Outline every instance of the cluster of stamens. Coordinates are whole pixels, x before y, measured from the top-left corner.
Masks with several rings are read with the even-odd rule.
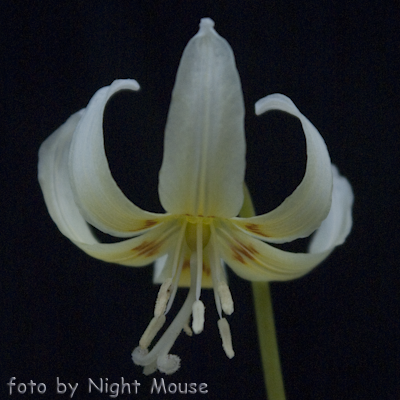
[[[232,297],[227,283],[225,270],[217,250],[216,229],[214,223],[214,218],[208,218],[187,216],[182,218],[182,225],[175,249],[161,262],[164,276],[169,275],[164,280],[159,290],[154,311],[154,316],[140,339],[138,347],[133,351],[132,356],[134,363],[144,367],[143,372],[147,375],[157,370],[170,375],[180,368],[180,357],[168,353],[182,330],[188,335],[201,333],[204,327],[205,313],[205,307],[200,298],[202,285],[203,267],[203,261],[206,249],[210,267],[216,307],[219,317],[218,326],[222,341],[222,346],[226,354],[231,359],[234,355],[229,324],[222,314],[231,315],[234,309]],[[184,246],[190,250],[190,287],[188,295],[183,305],[173,321],[150,351],[148,349],[154,339],[163,326],[166,320],[166,315],[172,306],[181,276],[184,259]],[[192,326],[188,326],[192,315]]]

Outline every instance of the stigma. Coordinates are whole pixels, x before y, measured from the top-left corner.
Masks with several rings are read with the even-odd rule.
[[[232,297],[227,282],[225,269],[218,251],[217,234],[218,218],[184,215],[177,220],[180,226],[180,233],[173,249],[155,265],[159,272],[159,277],[155,280],[161,284],[155,304],[154,315],[139,341],[139,345],[132,353],[132,358],[135,364],[143,366],[146,376],[158,370],[166,374],[172,374],[180,368],[180,359],[177,355],[169,354],[171,349],[182,330],[189,336],[200,334],[204,330],[205,318],[205,306],[201,299],[201,291],[204,286],[213,288],[216,309],[219,317],[218,326],[222,342],[222,347],[227,357],[232,358],[234,354],[229,324],[224,315],[231,315],[234,309]],[[189,286],[189,292],[185,301],[180,310],[163,334],[159,334],[167,320],[167,315],[173,303],[178,286]],[[160,336],[151,349],[149,348],[157,336]]]

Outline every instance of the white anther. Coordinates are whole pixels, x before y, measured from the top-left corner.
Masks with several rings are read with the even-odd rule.
[[[172,279],[168,278],[161,286],[159,290],[155,306],[154,313],[154,317],[158,317],[165,312],[166,306],[169,299],[171,293],[170,288],[172,283]]]
[[[168,355],[163,355],[158,357],[157,360],[157,366],[160,372],[162,372],[168,375],[172,374],[177,371],[180,367],[180,359],[177,355],[167,354]]]
[[[228,322],[225,318],[221,318],[217,323],[222,341],[222,345],[225,352],[228,358],[233,358],[235,354],[232,346],[232,342],[230,328]]]
[[[189,325],[189,320],[183,325],[183,329],[185,333],[189,336],[192,336],[193,334],[192,330]]]
[[[192,327],[194,334],[198,334],[202,332],[204,327],[204,320],[205,307],[202,301],[201,300],[197,300],[193,303],[192,310],[192,314],[193,318]]]
[[[148,350],[139,346],[135,348],[132,353],[132,358],[133,362],[137,365],[143,365],[142,362],[144,357],[148,354]]]
[[[218,293],[220,297],[222,306],[222,308],[225,314],[229,315],[233,313],[234,309],[233,301],[228,285],[224,282],[220,282],[218,285]]]
[[[157,317],[153,317],[145,331],[142,336],[139,342],[139,346],[144,349],[147,349],[158,332],[162,327],[166,320],[166,316],[162,314],[161,316]]]

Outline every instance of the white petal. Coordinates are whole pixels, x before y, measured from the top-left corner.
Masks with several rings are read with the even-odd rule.
[[[73,133],[85,110],[81,110],[73,115],[50,136],[44,141],[39,150],[38,177],[39,181],[49,213],[55,223],[61,232],[71,240],[93,244],[97,242],[88,225],[80,213],[75,203],[69,180],[68,165],[68,158],[70,145]]]
[[[233,271],[242,278],[252,281],[280,281],[289,280],[301,277],[310,271],[326,258],[330,253],[332,249],[318,254],[294,253],[287,252],[276,248],[255,238],[236,228],[234,223],[229,222],[222,222],[217,229],[217,234],[219,245],[219,249],[224,260]]]
[[[80,248],[90,255],[105,261],[129,265],[135,265],[139,266],[148,264],[167,252],[169,248],[175,241],[179,227],[171,218],[163,218],[164,223],[160,223],[147,233],[145,228],[140,232],[145,232],[142,236],[113,244],[101,244],[93,234],[78,208],[75,202],[70,183],[68,171],[68,158],[71,141],[74,131],[85,111],[81,111],[73,115],[42,144],[39,153],[38,176],[48,210],[52,218],[62,233]]]
[[[121,191],[112,177],[106,157],[104,146],[103,131],[103,114],[105,106],[110,97],[118,91],[126,89],[138,90],[139,86],[135,80],[116,80],[112,84],[97,91],[89,103],[74,133],[69,154],[69,169],[71,184],[75,199],[81,213],[88,222],[100,230],[109,234],[122,237],[131,236],[140,231],[158,223],[164,216],[159,214],[149,213],[135,206]]]
[[[255,217],[235,220],[236,224],[252,235],[266,241],[281,243],[308,236],[319,227],[328,214],[331,204],[332,182],[331,162],[325,142],[317,130],[306,117],[302,114],[288,97],[280,94],[274,94],[259,100],[256,104],[256,111],[258,115],[270,110],[280,110],[291,114],[300,119],[306,139],[307,159],[305,176],[300,184],[290,196],[285,199],[283,203],[271,212]]]
[[[163,163],[160,171],[159,192],[162,205],[169,213],[211,216],[230,217],[237,215],[243,202],[242,184],[244,179],[245,162],[244,107],[240,80],[235,64],[233,53],[228,43],[215,32],[213,20],[202,18],[199,32],[192,38],[185,49],[178,70],[166,127]]]
[[[91,256],[102,260],[108,262],[131,266],[144,266],[152,263],[158,258],[164,255],[170,250],[177,238],[180,224],[176,224],[174,220],[162,223],[151,230],[138,237],[128,239],[118,243],[111,243],[107,244],[101,243],[86,245],[88,244],[77,242],[73,242],[79,247]]]
[[[166,274],[166,268],[167,260],[171,259],[172,255],[165,254],[165,255],[157,259],[154,264],[153,269],[153,283],[157,284],[161,284],[160,285],[164,283],[166,279],[170,278],[170,275]],[[170,269],[172,270],[172,265]]]
[[[319,229],[314,234],[310,243],[309,249],[310,253],[318,253],[323,252],[343,243],[351,230],[352,224],[352,208],[354,197],[351,186],[347,179],[340,175],[336,166],[332,165],[333,181],[332,206],[327,218],[323,221]]]

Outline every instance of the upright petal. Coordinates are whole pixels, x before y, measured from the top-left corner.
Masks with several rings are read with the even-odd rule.
[[[166,127],[165,138],[164,156],[159,178],[159,192],[162,205],[169,213],[211,216],[230,217],[237,215],[242,205],[243,197],[242,185],[244,180],[245,162],[244,107],[240,80],[235,64],[233,53],[228,43],[213,29],[214,23],[210,18],[201,19],[199,32],[190,40],[184,51],[178,70]]]
[[[290,196],[286,198],[280,206],[268,213],[254,217],[235,220],[236,225],[245,230],[252,235],[268,242],[281,243],[308,236],[319,227],[328,214],[331,205],[332,183],[331,161],[324,141],[318,131],[306,117],[302,114],[288,97],[280,94],[274,94],[259,100],[256,104],[256,111],[258,115],[270,110],[280,110],[291,114],[299,118],[303,128],[306,140],[307,160],[305,175],[301,183]]]
[[[69,154],[69,169],[71,184],[75,199],[81,213],[88,222],[103,232],[116,236],[124,237],[131,236],[139,231],[153,226],[160,222],[164,215],[149,213],[135,206],[121,191],[112,177],[107,160],[104,147],[103,130],[103,113],[107,102],[113,94],[122,89],[138,90],[139,86],[135,80],[116,80],[112,84],[97,91],[90,101],[74,133]]]

